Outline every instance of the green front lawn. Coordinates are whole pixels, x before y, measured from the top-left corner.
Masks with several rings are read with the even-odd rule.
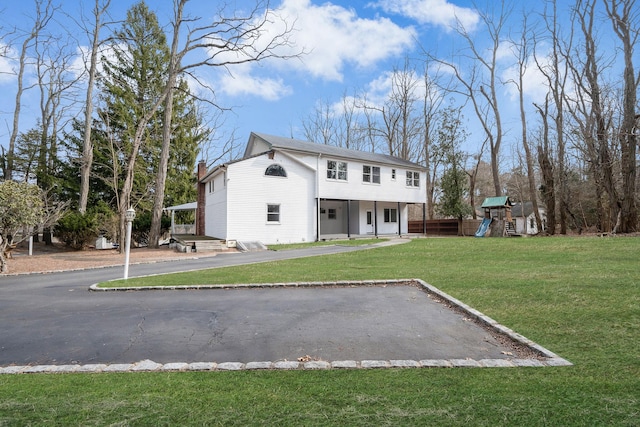
[[[640,239],[628,237],[606,238],[550,238],[495,239],[451,238],[416,240],[406,244],[342,254],[139,279],[141,284],[195,284],[421,278],[574,363],[572,367],[544,368],[345,370],[100,374],[41,374],[0,376],[0,425],[338,425],[591,426],[637,426],[640,412]]]

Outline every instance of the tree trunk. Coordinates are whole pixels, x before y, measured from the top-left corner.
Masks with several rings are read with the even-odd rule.
[[[177,81],[180,65],[178,61],[179,33],[182,20],[182,13],[185,2],[181,1],[177,5],[175,20],[173,26],[174,33],[172,43],[168,77],[167,85],[165,91],[166,94],[163,127],[162,146],[155,187],[155,194],[150,233],[149,238],[149,246],[152,248],[158,248],[161,231],[161,223],[164,206],[164,198],[172,131],[173,101],[174,88]]]
[[[624,61],[625,67],[623,73],[624,88],[623,93],[623,115],[622,126],[619,133],[620,137],[622,186],[620,205],[620,214],[617,218],[615,230],[625,233],[636,231],[638,226],[638,210],[636,202],[637,152],[637,124],[638,118],[636,112],[638,81],[635,75],[633,60],[634,50],[637,38],[637,33],[632,33],[632,28],[636,27],[632,21],[635,17],[635,0],[607,0],[605,4],[615,32],[623,44]]]
[[[97,70],[97,58],[99,46],[99,33],[102,25],[101,20],[101,15],[109,6],[110,0],[105,1],[104,7],[100,8],[99,4],[99,0],[96,0],[94,12],[95,23],[92,41],[92,47],[89,72],[89,79],[87,84],[85,113],[84,134],[83,149],[80,168],[80,185],[79,204],[78,209],[80,213],[85,213],[87,208],[91,170],[93,161],[93,145],[91,137],[93,106],[93,92]]]
[[[542,197],[545,203],[547,214],[547,233],[551,235],[555,234],[556,223],[555,216],[555,196],[553,167],[548,151],[539,145],[538,148],[538,160],[541,171],[543,184],[541,189],[542,191]]]

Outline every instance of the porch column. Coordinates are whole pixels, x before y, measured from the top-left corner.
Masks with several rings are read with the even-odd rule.
[[[347,200],[347,237],[350,238],[350,210],[351,200]]]
[[[197,177],[198,181],[197,194],[196,223],[196,227],[195,234],[199,236],[203,236],[205,235],[206,201],[206,183],[202,182],[202,180],[207,173],[207,167],[205,161],[199,161],[197,168]]]
[[[398,235],[401,236],[401,226],[402,224],[401,217],[400,202],[398,202],[397,205],[397,211],[398,229]]]
[[[316,198],[316,241],[320,241],[320,198]]]
[[[427,232],[426,227],[426,203],[424,203],[422,204],[423,222],[423,233],[426,237]]]
[[[378,229],[377,210],[377,201],[374,201],[374,236],[377,237],[378,237]]]

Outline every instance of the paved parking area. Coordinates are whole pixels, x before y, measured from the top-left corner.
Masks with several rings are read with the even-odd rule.
[[[454,311],[450,297],[423,283],[391,282],[374,283],[271,285],[256,287],[174,290],[118,291],[93,292],[68,290],[58,298],[30,307],[3,301],[0,319],[12,318],[16,327],[3,331],[0,346],[0,373],[56,371],[231,369],[361,368],[402,366],[556,366],[570,363],[514,333],[515,341],[507,338],[511,331],[454,300]],[[506,335],[495,333],[501,329]]]

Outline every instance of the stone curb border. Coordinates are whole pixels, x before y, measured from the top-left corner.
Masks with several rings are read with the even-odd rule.
[[[177,363],[160,364],[150,360],[145,360],[130,364],[98,364],[76,365],[45,365],[0,367],[0,374],[68,373],[162,372],[215,371],[272,370],[319,370],[342,369],[373,369],[396,368],[453,368],[457,367],[478,368],[498,368],[567,366],[568,362],[563,359],[551,359],[544,361],[533,359],[484,359],[480,360],[464,359],[451,359],[447,360],[369,360],[355,361],[351,360],[330,362],[324,361],[316,361],[300,362],[296,361],[258,362],[250,362],[246,363],[234,362],[217,363],[213,362]]]
[[[194,290],[255,288],[364,286],[415,285],[445,301],[495,332],[506,336],[517,343],[526,346],[539,355],[540,359],[459,359],[395,360],[295,361],[260,361],[244,363],[238,362],[204,362],[186,363],[180,362],[162,364],[149,360],[128,364],[47,365],[0,367],[0,374],[59,373],[143,372],[162,372],[266,370],[311,370],[409,368],[443,368],[466,367],[478,368],[535,367],[549,367],[572,366],[572,363],[490,318],[420,279],[395,279],[389,280],[319,282],[277,283],[222,285],[100,288],[95,284],[90,287],[90,291],[139,291],[162,290]]]

